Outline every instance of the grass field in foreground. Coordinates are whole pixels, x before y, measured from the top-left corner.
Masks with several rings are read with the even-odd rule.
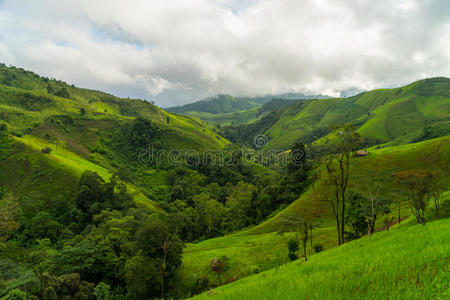
[[[254,275],[197,296],[193,299],[449,299],[450,295],[450,218],[430,223],[425,226],[418,225],[401,227],[397,229],[377,233],[371,237],[367,236],[313,256],[306,262],[297,261],[269,271]]]

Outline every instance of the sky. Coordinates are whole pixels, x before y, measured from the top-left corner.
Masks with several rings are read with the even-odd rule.
[[[179,105],[217,94],[229,94],[237,96],[256,96],[294,92],[335,96],[346,90],[365,90],[402,85],[425,77],[450,76],[450,0],[242,0],[95,0],[0,0],[0,62],[31,70],[41,75],[59,79],[81,87],[106,91],[119,96],[152,100],[162,107]]]

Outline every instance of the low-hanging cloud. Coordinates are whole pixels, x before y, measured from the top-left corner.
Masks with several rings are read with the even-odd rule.
[[[22,67],[84,87],[100,89],[119,95],[152,99],[162,106],[178,105],[218,93],[247,96],[293,92],[336,95],[347,89],[367,89],[397,85],[425,77],[450,75],[450,1],[415,0],[381,1],[361,0],[282,0],[278,1],[264,0],[232,1],[222,0],[129,0],[125,1],[111,0],[64,0],[23,1],[5,0],[0,2],[0,61]]]

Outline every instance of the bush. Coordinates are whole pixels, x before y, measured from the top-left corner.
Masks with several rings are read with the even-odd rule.
[[[5,296],[0,299],[3,300],[27,300],[27,294],[21,290],[19,289],[13,289]]]
[[[110,286],[103,282],[101,282],[95,287],[94,292],[96,297],[100,300],[108,299],[110,294]]]
[[[45,154],[47,154],[51,153],[52,149],[48,147],[46,147],[42,149],[41,152]]]
[[[292,261],[294,261],[298,259],[298,258],[297,254],[293,252],[289,252],[288,255],[289,259]]]
[[[288,256],[291,261],[297,260],[298,258],[298,254],[299,247],[298,242],[294,239],[290,239],[288,242],[288,249],[289,251]]]
[[[324,249],[322,244],[317,244],[315,245],[314,246],[314,251],[317,253],[321,252]]]

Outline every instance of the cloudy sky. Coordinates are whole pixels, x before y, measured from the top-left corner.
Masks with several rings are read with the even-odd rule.
[[[335,95],[346,89],[369,89],[394,86],[431,76],[450,76],[450,0],[256,0],[72,0],[0,0],[0,61],[28,69],[49,77],[53,77],[84,87],[103,90],[117,95],[151,99],[161,106],[179,105],[220,93],[247,96],[293,92]]]

